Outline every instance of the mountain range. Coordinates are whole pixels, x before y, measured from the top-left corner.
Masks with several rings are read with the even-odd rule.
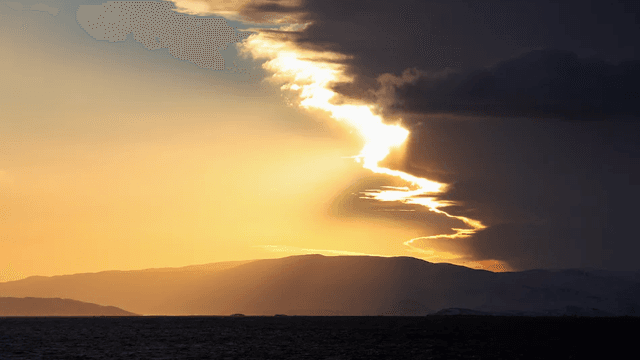
[[[0,297],[64,298],[106,306],[114,306],[134,313],[148,315],[226,315],[238,313],[249,315],[427,315],[481,314],[488,315],[535,315],[636,316],[640,310],[640,272],[619,272],[591,269],[543,270],[497,273],[444,263],[436,264],[410,257],[340,256],[303,255],[276,259],[217,263],[184,267],[127,271],[110,271],[46,277],[35,276],[15,281],[0,283]]]

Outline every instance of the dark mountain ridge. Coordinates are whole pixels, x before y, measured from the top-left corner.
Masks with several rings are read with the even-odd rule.
[[[444,309],[457,308],[492,314],[538,314],[561,315],[569,312],[587,314],[635,315],[640,309],[640,283],[637,274],[584,269],[544,270],[504,273],[495,273],[448,264],[435,264],[409,257],[338,256],[304,255],[229,264],[217,267],[212,264],[197,271],[181,268],[168,271],[158,269],[122,272],[108,272],[47,277],[34,277],[0,284],[0,296],[65,297],[99,304],[117,306],[137,313],[151,315],[226,315],[237,313],[252,315],[286,314],[291,315],[427,315]]]
[[[4,317],[9,316],[139,316],[139,315],[111,306],[104,306],[73,300],[69,299],[51,298],[38,298],[28,297],[24,298],[0,297],[0,316]]]

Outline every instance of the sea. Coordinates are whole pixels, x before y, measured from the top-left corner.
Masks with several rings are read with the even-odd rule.
[[[140,317],[0,317],[0,359],[562,359],[627,358],[629,354],[637,353],[638,332],[640,321],[638,317],[593,318],[583,317],[511,317],[489,316],[438,316],[404,317],[376,316],[367,317],[275,316],[192,317],[145,316]]]

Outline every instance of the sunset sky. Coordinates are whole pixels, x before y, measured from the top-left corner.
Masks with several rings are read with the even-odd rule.
[[[124,1],[0,0],[0,282],[29,276],[181,266],[233,260],[272,258],[299,254],[405,256],[495,271],[587,267],[627,270],[639,270],[640,242],[637,229],[640,197],[640,6],[634,1],[482,1],[218,0]]]

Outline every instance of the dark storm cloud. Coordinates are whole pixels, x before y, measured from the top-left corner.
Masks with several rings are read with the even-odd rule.
[[[576,120],[591,120],[640,115],[640,92],[637,87],[640,82],[640,61],[625,61],[616,65],[592,58],[578,58],[574,52],[554,50],[541,50],[527,53],[522,56],[502,62],[490,68],[463,73],[457,72],[436,73],[409,71],[398,77],[386,75],[379,78],[380,85],[378,101],[386,105],[388,110],[423,113],[463,113],[472,115],[511,116],[542,116]]]
[[[505,261],[516,269],[544,267],[602,267],[622,269],[637,269],[637,256],[640,252],[636,221],[640,213],[640,122],[568,122],[523,118],[460,120],[453,118],[431,119],[427,116],[421,116],[423,123],[412,131],[406,162],[397,166],[412,173],[452,184],[452,190],[443,195],[444,199],[460,202],[463,206],[444,210],[450,213],[482,220],[488,228],[467,239],[430,241],[425,247],[450,251],[454,249],[474,260],[496,259]]]
[[[458,201],[461,206],[444,209],[451,213],[480,220],[489,227],[468,238],[431,240],[422,247],[458,253],[472,260],[502,259],[515,269],[543,267],[594,267],[637,269],[640,249],[636,226],[640,211],[640,128],[639,115],[640,46],[640,6],[637,1],[585,1],[569,0],[547,1],[377,1],[313,0],[301,2],[301,11],[286,10],[301,22],[313,22],[307,28],[288,37],[304,48],[334,51],[351,57],[344,61],[348,72],[356,78],[353,83],[336,85],[336,90],[344,95],[377,102],[387,114],[399,114],[411,133],[405,158],[389,162],[390,167],[453,185],[441,199]],[[244,9],[256,17],[267,10],[255,6]]]
[[[597,56],[614,63],[639,57],[637,45],[640,38],[639,14],[640,8],[634,1],[607,1],[561,0],[511,1],[501,0],[483,1],[443,0],[408,1],[306,0],[295,6],[289,1],[254,1],[244,7],[243,14],[254,19],[273,15],[275,11],[282,11],[282,15],[294,14],[298,22],[311,22],[310,26],[292,36],[299,45],[313,49],[334,51],[353,57],[347,61],[349,72],[356,76],[356,85],[339,87],[341,91],[353,96],[366,96],[362,89],[377,86],[375,79],[383,73],[401,74],[405,69],[414,68],[424,71],[437,71],[447,68],[466,70],[482,69],[533,50],[548,49],[560,49],[574,52],[580,57]]]

